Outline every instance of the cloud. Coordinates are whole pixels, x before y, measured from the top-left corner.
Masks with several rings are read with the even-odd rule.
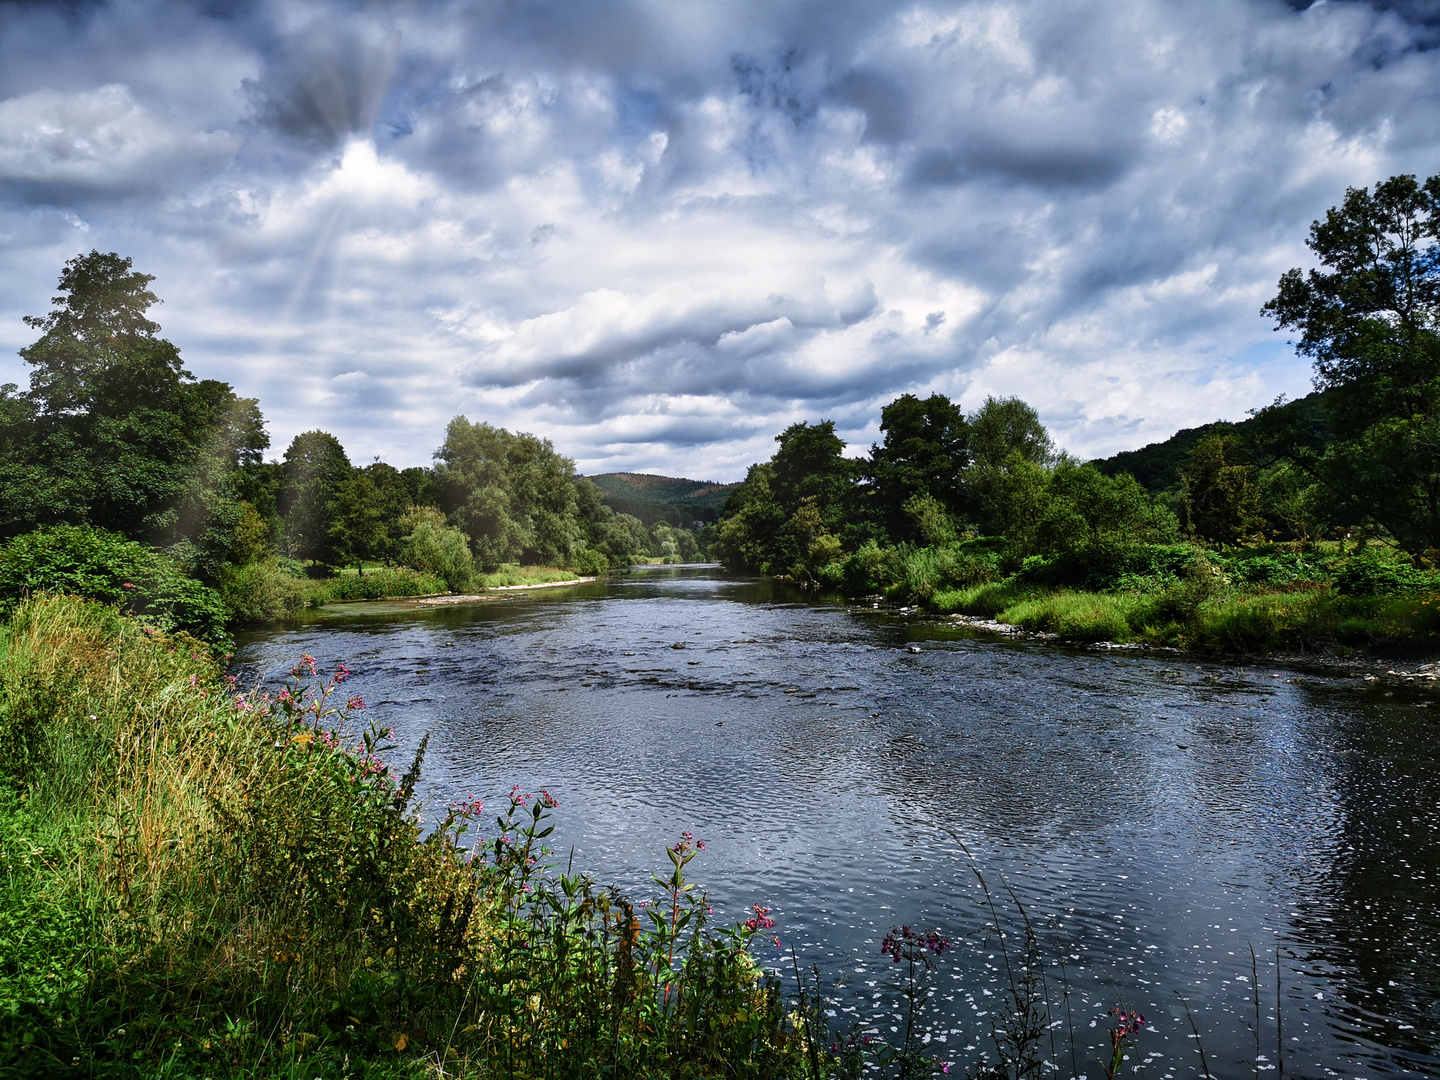
[[[44,88],[0,102],[0,186],[22,192],[34,201],[62,202],[81,193],[161,191],[214,170],[228,161],[239,147],[239,139],[228,132],[192,131],[139,105],[125,85],[108,84],[86,92],[66,93]]]
[[[832,418],[857,454],[875,438],[879,408],[903,391],[948,393],[973,409],[990,392],[1031,399],[1064,447],[1082,455],[1114,452],[1308,388],[1308,372],[1257,313],[1285,268],[1306,263],[1305,231],[1345,190],[1399,172],[1440,173],[1440,22],[1425,3],[1117,0],[682,5],[634,0],[601,6],[312,1],[177,7],[154,0],[102,0],[72,7],[0,6],[0,343],[15,349],[30,340],[19,316],[44,312],[62,261],[91,246],[132,255],[167,302],[157,314],[193,369],[261,399],[278,449],[316,425],[336,432],[354,458],[424,463],[455,413],[545,435],[587,469],[643,469],[733,480],[794,420]],[[25,380],[19,359],[0,357],[0,380]]]

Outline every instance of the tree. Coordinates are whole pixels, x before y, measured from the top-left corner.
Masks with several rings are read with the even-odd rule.
[[[415,569],[441,576],[452,591],[462,590],[470,584],[474,570],[473,557],[469,549],[468,539],[462,531],[448,524],[440,511],[432,506],[413,507],[401,518],[400,525],[406,534],[400,546],[401,557],[405,563]]]
[[[1178,526],[1173,514],[1160,504],[1128,472],[1107,476],[1090,463],[1084,465],[1063,456],[1054,467],[1038,530],[1041,547],[1048,551],[1062,551],[1101,547],[1122,548],[1136,544],[1174,541]]]
[[[963,511],[965,496],[963,478],[970,461],[970,428],[959,408],[946,397],[937,393],[922,401],[912,394],[904,394],[882,409],[880,427],[885,436],[881,444],[872,446],[867,470],[871,489],[873,510],[881,526],[893,541],[915,542],[919,537],[917,517],[906,509],[916,498],[929,497],[946,513],[956,515]]]
[[[772,488],[773,466],[771,462],[751,464],[743,482],[726,498],[717,527],[712,553],[728,568],[758,571],[766,564],[777,534],[788,518],[776,499]]]
[[[567,566],[585,540],[577,517],[573,461],[556,453],[551,442],[526,433],[515,434],[487,423],[473,424],[461,415],[450,422],[443,445],[436,452],[435,476],[442,508],[469,535],[476,560],[488,570],[508,561]]]
[[[1260,512],[1260,493],[1255,481],[1255,468],[1235,437],[1221,432],[1212,432],[1197,444],[1182,475],[1182,503],[1188,528],[1198,537],[1217,543],[1235,543],[1261,526],[1264,520]]]
[[[828,523],[843,515],[857,471],[857,463],[843,456],[845,444],[834,432],[834,422],[827,420],[811,425],[804,422],[793,424],[774,439],[780,445],[772,459],[771,491],[787,517],[796,511],[804,499],[814,499]]]
[[[333,565],[340,556],[336,543],[335,524],[335,500],[354,470],[338,439],[328,433],[316,430],[297,435],[285,453],[279,507],[285,530],[285,545],[292,558],[309,560],[324,565]]]
[[[987,396],[980,409],[969,417],[969,443],[975,465],[989,468],[1004,468],[1012,455],[1018,455],[1021,460],[1038,465],[1049,465],[1056,455],[1053,443],[1034,409],[1018,397],[998,398]]]
[[[362,577],[364,561],[378,559],[384,550],[388,536],[381,493],[370,473],[355,469],[339,486],[329,506],[332,547],[339,565],[354,565]]]
[[[1440,242],[1440,175],[1420,184],[1415,177],[1402,174],[1367,189],[1348,188],[1343,203],[1312,224],[1307,244],[1322,266],[1315,270],[1292,269],[1281,277],[1277,293],[1261,310],[1282,328],[1301,331],[1296,350],[1314,361],[1316,386],[1328,391],[1323,400],[1331,439],[1320,449],[1287,422],[1292,409],[1279,402],[1262,413],[1268,448],[1294,462],[1326,490],[1335,517],[1377,525],[1413,553],[1440,546]]]
[[[212,523],[218,526],[206,549],[224,549],[218,538],[237,510],[225,489],[232,472],[257,459],[269,442],[255,401],[237,398],[226,383],[197,379],[183,367],[177,347],[162,338],[146,311],[160,301],[148,287],[154,276],[133,271],[131,259],[93,251],[65,263],[49,315],[25,317],[26,324],[42,333],[39,339],[19,353],[31,369],[29,390],[21,395],[12,384],[0,390],[0,419],[7,430],[0,442],[0,530],[13,534],[46,523],[90,524],[166,545],[194,539]]]

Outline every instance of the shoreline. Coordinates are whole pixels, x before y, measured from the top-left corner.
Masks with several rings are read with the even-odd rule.
[[[1212,654],[1170,646],[1150,645],[1144,643],[1104,641],[1086,642],[1067,639],[1049,631],[1033,631],[980,616],[953,613],[939,617],[948,623],[1014,640],[1061,646],[1095,652],[1120,652],[1158,656],[1171,656],[1205,661],[1246,665],[1273,665],[1296,669],[1318,669],[1330,674],[1341,674],[1371,682],[1395,683],[1425,689],[1440,690],[1440,659],[1425,660],[1408,669],[1394,666],[1398,662],[1373,655],[1359,655],[1348,658],[1325,654],[1255,653]]]
[[[585,576],[561,581],[492,587],[479,594],[441,595],[417,598],[394,598],[398,600],[413,601],[416,605],[429,607],[456,604],[482,602],[496,598],[493,594],[503,592],[531,591],[540,589],[557,588],[592,583],[600,579],[595,576]]]

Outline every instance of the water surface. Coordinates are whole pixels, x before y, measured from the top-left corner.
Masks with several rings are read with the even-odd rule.
[[[966,1063],[989,1051],[992,1008],[1008,983],[974,860],[1017,944],[1014,894],[1027,910],[1048,958],[1052,998],[1068,983],[1078,1071],[1063,1032],[1054,1052],[1062,1073],[1097,1076],[1109,1009],[1123,1003],[1151,1019],[1137,1059],[1151,1078],[1195,1076],[1199,1067],[1183,995],[1216,1076],[1256,1075],[1255,984],[1259,980],[1260,1075],[1276,1071],[1277,950],[1287,1077],[1440,1075],[1440,913],[1437,909],[1437,719],[1426,698],[1336,674],[1093,652],[997,640],[896,612],[809,598],[778,584],[703,570],[667,570],[481,604],[426,610],[356,604],[299,625],[248,636],[236,657],[247,674],[277,684],[302,652],[353,669],[352,690],[397,731],[402,766],[424,732],[431,733],[425,778],[435,805],[474,793],[494,807],[514,785],[555,794],[560,854],[639,898],[656,892],[649,873],[669,868],[661,849],[689,829],[709,848],[689,869],[723,916],[739,917],[752,902],[772,907],[782,945],[761,955],[776,965],[793,944],[833,975],[852,973],[841,997],[850,1016],[888,1035],[898,1023],[878,942],[893,924],[940,928],[958,944],[946,958],[926,1032],[941,1059]]]

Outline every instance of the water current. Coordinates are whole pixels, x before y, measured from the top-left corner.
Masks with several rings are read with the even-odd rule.
[[[279,685],[302,652],[353,669],[348,689],[395,729],[401,768],[425,732],[431,735],[424,777],[432,807],[473,794],[499,810],[513,785],[555,795],[557,856],[640,899],[658,892],[649,874],[669,870],[662,849],[688,829],[708,847],[687,869],[725,919],[743,918],[755,902],[771,908],[780,942],[758,949],[762,963],[789,971],[791,946],[832,979],[847,974],[834,1018],[892,1038],[902,1023],[880,941],[894,925],[940,930],[956,943],[937,971],[923,1030],[936,1059],[967,1064],[995,1051],[990,1028],[1009,982],[980,871],[1013,951],[1023,935],[1017,900],[1035,926],[1057,1019],[1053,1057],[1061,1074],[1098,1076],[1112,1007],[1138,1008],[1149,1021],[1128,1064],[1159,1080],[1200,1075],[1200,1048],[1214,1076],[1367,1077],[1440,1074],[1440,779],[1440,700],[1367,682],[1356,673],[1220,663],[1179,655],[1116,654],[997,639],[911,613],[808,596],[782,585],[701,567],[638,572],[606,582],[459,606],[351,605],[244,638],[235,661],[243,677]]]

